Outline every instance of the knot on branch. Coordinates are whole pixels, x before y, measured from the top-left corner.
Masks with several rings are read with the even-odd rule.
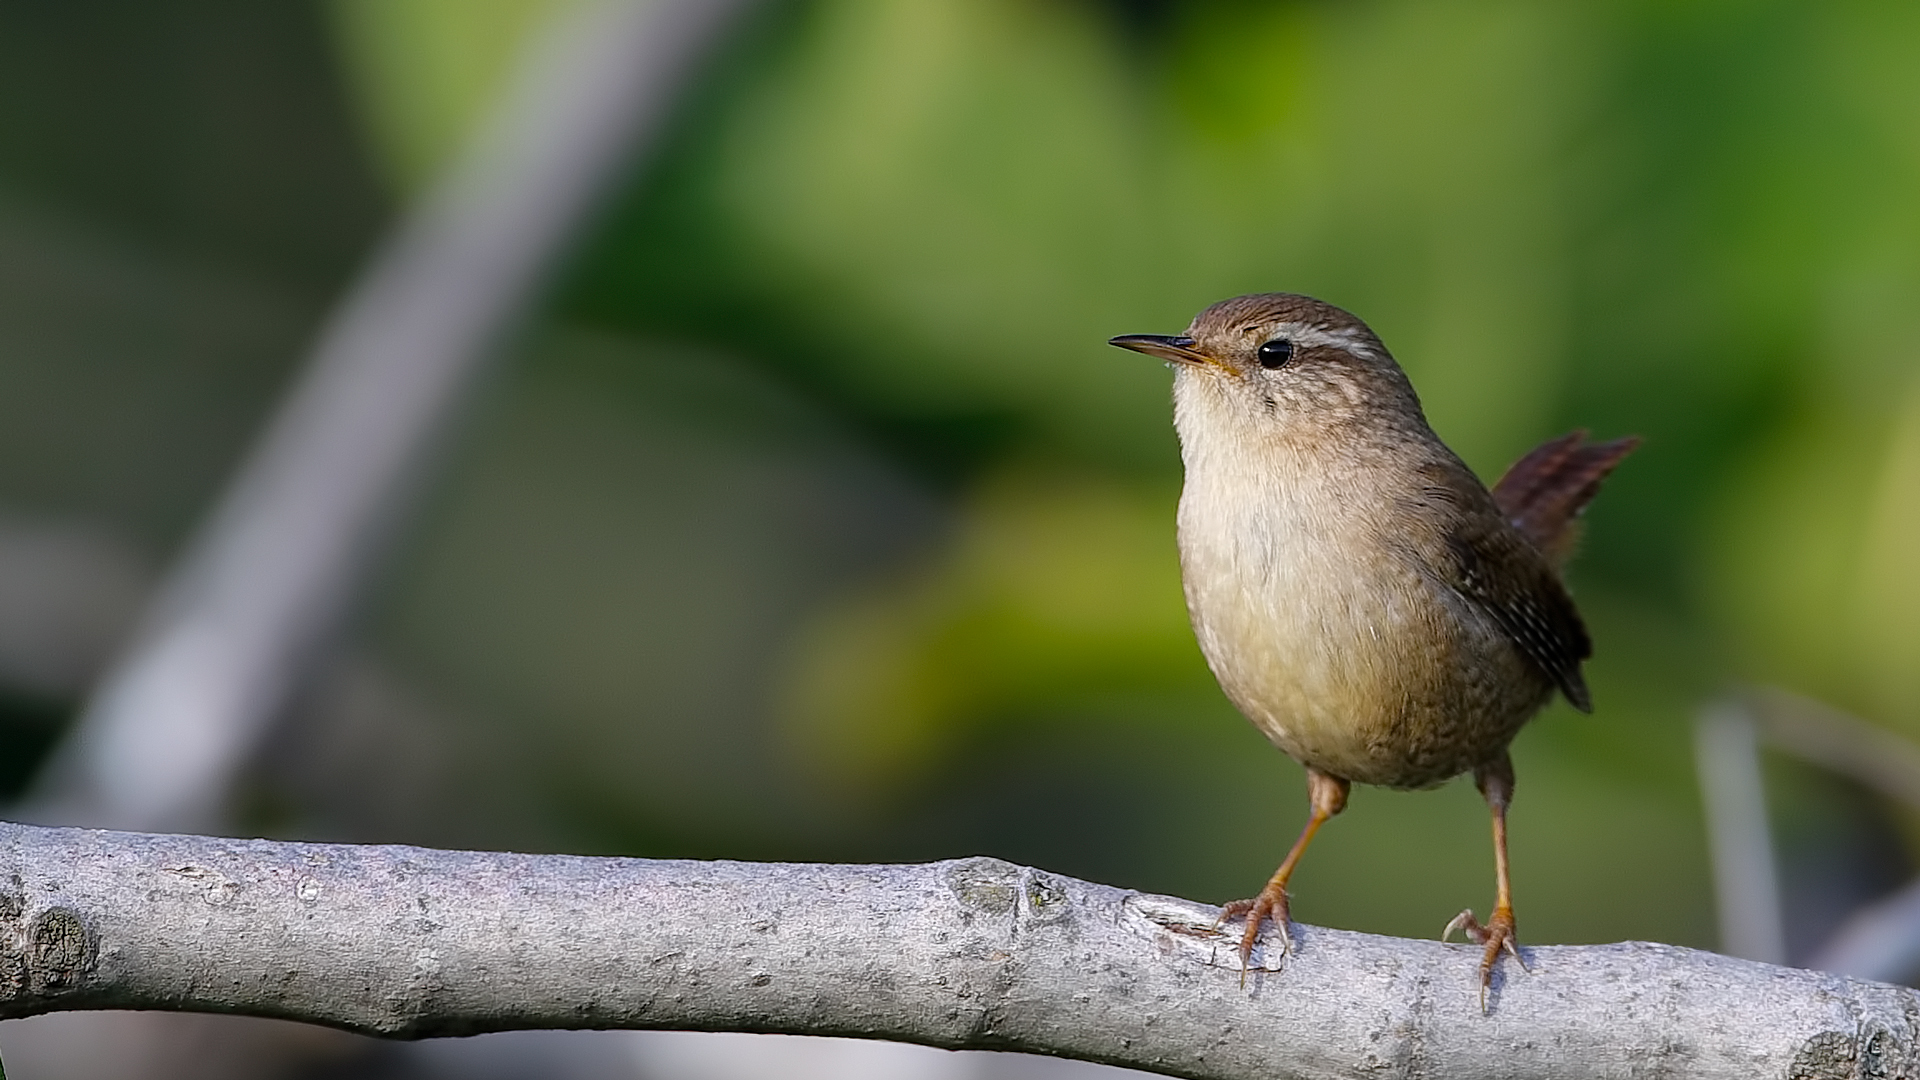
[[[1857,1033],[1837,1030],[1819,1032],[1806,1040],[1799,1049],[1787,1073],[1787,1080],[1920,1080],[1920,1044],[1909,1038],[1904,1040],[1880,1025],[1868,1025]],[[1909,1024],[1910,1035],[1916,1030]]]
[[[27,997],[53,997],[77,988],[91,970],[96,954],[94,935],[79,913],[67,907],[51,906],[27,919],[23,883],[17,874],[0,889],[0,1000],[12,1001]]]
[[[947,884],[962,906],[962,918],[969,922],[977,915],[1017,919],[1016,925],[1036,926],[1071,921],[1074,905],[1065,886],[1046,873],[990,857],[975,857],[948,863],[946,873]]]
[[[1019,892],[1019,880],[1023,867],[987,856],[954,861],[947,870],[947,884],[962,906],[964,918],[970,921],[976,913],[991,916],[1006,916],[1014,911]]]

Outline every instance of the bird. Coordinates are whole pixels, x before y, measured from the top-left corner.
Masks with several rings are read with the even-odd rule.
[[[1515,785],[1509,743],[1557,693],[1584,713],[1593,708],[1581,665],[1591,654],[1590,637],[1560,574],[1577,540],[1579,516],[1638,437],[1591,443],[1583,430],[1548,442],[1521,458],[1490,490],[1432,430],[1409,378],[1366,322],[1339,307],[1296,293],[1265,293],[1227,299],[1202,310],[1181,335],[1118,335],[1109,344],[1164,360],[1173,371],[1173,416],[1185,473],[1175,527],[1186,603],[1199,648],[1226,696],[1269,741],[1306,768],[1310,816],[1282,863],[1256,897],[1226,905],[1221,920],[1246,919],[1238,950],[1243,983],[1264,923],[1271,921],[1290,956],[1288,884],[1320,827],[1345,808],[1352,783],[1421,790],[1470,771],[1491,812],[1497,899],[1484,925],[1468,907],[1444,928],[1442,941],[1458,930],[1483,948],[1479,970],[1481,1009],[1503,951],[1526,968],[1516,943],[1505,821]]]

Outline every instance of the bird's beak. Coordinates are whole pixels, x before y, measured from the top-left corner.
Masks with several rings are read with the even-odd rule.
[[[1167,360],[1188,364],[1209,364],[1213,362],[1210,358],[1196,349],[1194,339],[1187,337],[1144,334],[1118,336],[1110,339],[1108,344]]]

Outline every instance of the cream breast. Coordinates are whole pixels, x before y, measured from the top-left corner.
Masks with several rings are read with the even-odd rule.
[[[1398,733],[1421,728],[1409,722],[1445,705],[1445,690],[1432,677],[1455,668],[1450,658],[1421,656],[1458,636],[1435,632],[1435,621],[1457,618],[1442,596],[1395,547],[1390,502],[1353,497],[1356,491],[1379,491],[1379,480],[1349,474],[1370,467],[1369,455],[1348,453],[1336,459],[1293,441],[1271,423],[1252,425],[1212,376],[1178,379],[1175,408],[1187,474],[1178,514],[1186,599],[1202,652],[1230,700],[1273,742],[1295,759],[1339,776],[1372,783],[1403,784],[1408,747],[1398,746]]]

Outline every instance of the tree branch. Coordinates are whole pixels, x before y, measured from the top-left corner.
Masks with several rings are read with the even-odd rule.
[[[1047,1053],[1213,1080],[1289,1077],[1628,1077],[1826,1078],[1920,1076],[1920,996],[1906,989],[1645,943],[1524,949],[1532,974],[1504,966],[1484,1016],[1476,993],[1478,949],[1299,926],[1299,953],[1242,984],[1231,939],[1211,929],[1217,907],[1101,886],[985,858],[919,865],[856,866],[670,861],[462,852],[0,826],[0,1018],[71,1009],[171,1009],[280,1017],[405,1038],[523,1028],[675,1028],[875,1037],[940,1046]]]

